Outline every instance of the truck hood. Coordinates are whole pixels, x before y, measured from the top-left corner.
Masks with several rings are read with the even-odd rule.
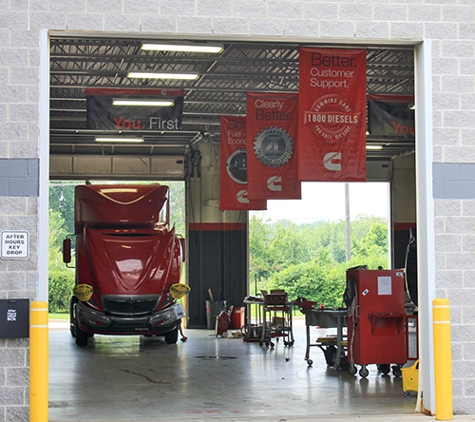
[[[173,231],[145,230],[96,230],[88,228],[86,232],[88,251],[88,255],[93,273],[93,282],[98,288],[102,294],[162,294],[166,284],[169,270],[172,263],[176,239]]]

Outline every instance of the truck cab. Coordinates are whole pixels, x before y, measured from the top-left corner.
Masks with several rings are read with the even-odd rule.
[[[70,330],[78,346],[86,346],[89,338],[95,334],[114,335],[151,335],[164,336],[167,344],[177,343],[178,329],[185,312],[175,293],[180,282],[181,269],[185,253],[184,239],[176,235],[174,227],[170,227],[169,188],[161,184],[143,185],[139,184],[127,185],[87,184],[75,186],[75,266],[76,272],[74,293],[70,303]],[[68,238],[64,243],[63,253],[65,262],[71,261],[71,242]]]

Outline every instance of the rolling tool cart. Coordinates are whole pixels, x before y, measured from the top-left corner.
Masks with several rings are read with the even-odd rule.
[[[244,299],[245,309],[245,325],[241,329],[241,333],[243,336],[243,340],[249,342],[259,342],[261,338],[262,334],[262,309],[264,301],[262,297],[258,296],[248,296]]]
[[[343,330],[346,325],[346,320],[347,310],[343,308],[323,308],[317,309],[311,308],[300,310],[305,314],[306,332],[306,352],[305,356],[308,366],[313,366],[313,361],[310,357],[310,348],[315,346],[320,348],[323,352],[328,366],[332,366],[338,371],[347,367],[346,346],[347,346],[346,335]],[[337,328],[337,334],[317,338],[316,343],[312,343],[310,333],[310,326],[316,326],[322,328]]]
[[[367,364],[376,364],[380,372],[388,374],[392,368],[394,376],[401,376],[401,368],[405,363],[407,358],[406,342],[407,338],[406,333],[405,294],[404,270],[371,270],[359,268],[347,270],[347,286],[344,297],[347,308],[348,355],[349,365],[348,372],[353,375],[357,373],[356,364],[361,365],[359,372],[360,377],[367,377],[369,373]]]
[[[229,327],[231,320],[231,315],[233,308],[232,306],[226,308],[222,311],[219,314],[216,318],[215,330],[215,334],[216,336],[220,335],[221,337],[226,338],[228,335],[227,331]]]
[[[294,342],[292,323],[292,307],[293,303],[288,301],[286,292],[279,290],[273,290],[268,294],[267,292],[263,292],[263,320],[262,333],[259,345],[273,348],[275,345],[272,341],[273,337],[278,339],[282,337],[285,346],[293,346]]]

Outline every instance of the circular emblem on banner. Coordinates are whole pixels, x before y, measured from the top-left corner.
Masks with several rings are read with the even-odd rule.
[[[305,112],[305,123],[310,124],[314,132],[318,137],[327,142],[332,144],[346,141],[352,129],[360,124],[361,116],[361,112],[355,112],[355,108],[349,100],[342,96],[334,94],[328,94],[317,99],[312,105],[310,111]]]
[[[258,160],[265,165],[269,167],[279,167],[287,163],[292,157],[294,150],[294,143],[289,133],[280,127],[272,126],[261,130],[257,135],[254,141],[254,152]]]
[[[237,183],[242,184],[247,184],[247,153],[246,149],[238,149],[233,152],[228,158],[226,162],[226,169],[228,174],[231,179]]]

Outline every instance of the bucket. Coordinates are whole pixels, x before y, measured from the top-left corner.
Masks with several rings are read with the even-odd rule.
[[[410,367],[401,368],[402,374],[402,378],[403,390],[406,394],[410,391],[418,392],[418,376],[419,360],[416,360],[412,366]]]
[[[230,318],[231,318],[230,324],[229,327],[231,329],[236,329],[240,330],[245,324],[245,308],[243,307],[233,307]]]
[[[206,300],[206,313],[207,325],[207,329],[214,330],[215,328],[216,321],[216,317],[220,314],[220,312],[224,310],[226,306],[226,300],[222,300],[216,301]]]

